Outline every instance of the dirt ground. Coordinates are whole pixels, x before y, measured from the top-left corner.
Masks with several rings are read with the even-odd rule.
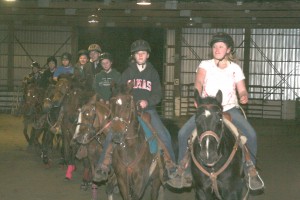
[[[82,164],[78,161],[77,170],[73,174],[73,178],[70,182],[64,179],[65,169],[59,168],[58,159],[53,155],[53,165],[49,168],[45,168],[38,154],[28,150],[26,141],[22,133],[22,118],[0,113],[0,200],[89,200],[92,196],[91,190],[84,191],[80,190],[80,186],[82,173]],[[299,169],[300,165],[300,161],[298,153],[300,149],[300,130],[294,121],[266,120],[255,120],[251,121],[258,133],[259,148],[258,157],[259,161],[260,173],[265,182],[266,188],[265,193],[259,196],[253,196],[249,198],[252,200],[298,200],[300,195],[298,194],[300,182],[300,174]],[[194,199],[194,190],[188,190],[177,192],[165,189],[164,200],[183,199]],[[100,186],[98,190],[99,199],[106,199],[105,192],[105,186]],[[121,199],[119,194],[115,194],[115,199]],[[149,199],[147,192],[144,199]]]

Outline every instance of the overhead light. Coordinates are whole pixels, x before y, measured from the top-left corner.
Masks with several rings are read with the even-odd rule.
[[[236,4],[239,6],[243,5],[243,0],[237,0]]]
[[[13,2],[17,0],[4,0],[8,2]]]
[[[91,14],[93,15],[88,16],[88,21],[90,24],[94,24],[99,22],[99,19],[97,15],[95,14]]]
[[[137,5],[151,5],[151,0],[137,0]]]

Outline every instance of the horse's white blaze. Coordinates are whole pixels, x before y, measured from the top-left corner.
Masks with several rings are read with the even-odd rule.
[[[209,150],[208,152],[209,148],[209,139],[207,136],[206,141],[206,148],[207,160],[209,157]]]
[[[76,127],[74,136],[72,137],[75,138],[76,138],[79,132],[80,128],[80,124],[82,121],[82,114],[81,109],[79,109],[78,124]]]
[[[122,99],[119,98],[116,102],[118,105],[122,105]]]
[[[205,117],[209,117],[211,114],[212,113],[208,110],[205,110],[204,115]]]

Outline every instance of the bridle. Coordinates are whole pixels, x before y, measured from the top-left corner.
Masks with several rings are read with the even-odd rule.
[[[235,155],[238,149],[240,141],[240,140],[239,136],[236,140],[234,145],[232,151],[229,156],[225,163],[222,165],[220,169],[219,169],[215,172],[210,172],[200,163],[199,163],[194,154],[193,144],[193,140],[189,140],[189,145],[191,153],[192,160],[197,168],[204,174],[209,177],[212,182],[212,189],[215,193],[218,198],[221,199],[222,199],[218,189],[217,180],[218,175],[219,175],[229,166]],[[220,142],[222,138],[212,131],[206,131],[202,133],[200,133],[206,135],[202,137],[202,139],[206,136],[212,136],[217,139],[216,140]],[[217,105],[209,104],[205,104],[207,105],[201,105],[200,107],[215,106]],[[222,119],[222,133],[224,130],[224,123]],[[221,111],[222,109],[218,106]],[[201,141],[201,136],[200,139]]]

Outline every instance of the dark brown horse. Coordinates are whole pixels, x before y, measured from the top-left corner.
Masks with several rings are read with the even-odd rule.
[[[95,168],[97,164],[99,158],[102,151],[102,147],[105,137],[110,125],[111,117],[111,113],[109,105],[105,104],[105,102],[96,101],[96,96],[94,96],[89,102],[81,107],[80,112],[78,119],[78,125],[75,133],[73,137],[73,142],[79,143],[80,145],[79,151],[77,153],[77,159],[83,159],[85,166],[83,180],[81,187],[82,189],[86,190],[88,185],[91,181],[91,178],[95,172]],[[113,173],[111,174],[107,183],[106,192],[108,196],[108,199],[112,199],[113,191],[116,185],[116,180]],[[98,185],[94,184],[92,186],[92,199],[97,200],[98,198],[97,189]]]
[[[23,133],[27,142],[28,142],[29,146],[35,145],[36,146],[40,146],[38,141],[39,137],[40,134],[37,133],[42,132],[38,130],[42,130],[43,126],[42,120],[40,119],[42,115],[42,104],[44,93],[44,91],[35,84],[31,83],[32,84],[26,84],[24,88],[24,102],[22,110],[23,116],[23,122],[24,126],[23,129]],[[28,128],[31,124],[32,126],[30,134],[29,136],[28,132]]]
[[[112,157],[112,166],[117,178],[120,191],[124,200],[138,199],[142,199],[144,193],[148,185],[151,184],[151,198],[149,199],[155,200],[158,198],[160,187],[162,184],[162,174],[160,171],[159,163],[160,163],[160,154],[151,154],[149,150],[149,146],[144,133],[143,129],[139,124],[136,103],[133,99],[130,89],[126,87],[122,92],[111,99],[111,106],[113,119],[111,123],[111,130],[113,134],[113,141],[115,144]]]

